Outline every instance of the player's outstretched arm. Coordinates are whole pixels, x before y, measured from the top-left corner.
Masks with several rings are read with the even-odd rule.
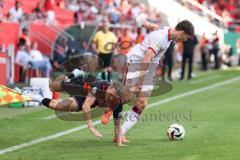
[[[155,24],[151,23],[147,21],[144,21],[142,24],[142,26],[151,31],[153,31],[159,28],[159,26]]]
[[[96,100],[97,99],[90,94],[89,93],[85,100],[83,104],[82,109],[83,115],[88,127],[88,128],[92,134],[94,134],[97,138],[101,138],[103,137],[99,131],[95,128],[91,119],[91,107],[94,103]]]
[[[121,118],[114,118],[114,131],[117,138],[117,139],[118,146],[125,146],[127,145],[123,144],[122,137],[123,137],[122,132],[121,122]]]

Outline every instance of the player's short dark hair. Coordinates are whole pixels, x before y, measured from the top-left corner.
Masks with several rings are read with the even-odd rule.
[[[194,34],[194,26],[193,25],[190,21],[186,20],[182,20],[184,21],[180,21],[176,26],[175,29],[178,31],[183,31],[187,34],[191,36],[195,35]]]

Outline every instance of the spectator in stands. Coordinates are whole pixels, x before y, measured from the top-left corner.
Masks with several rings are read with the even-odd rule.
[[[133,3],[133,7],[131,9],[131,13],[132,17],[136,17],[141,13],[141,9],[138,3]]]
[[[31,24],[32,20],[32,15],[30,14],[24,14],[21,24],[20,24],[22,29],[25,28],[29,28]]]
[[[129,0],[122,0],[120,6],[120,10],[123,15],[126,16],[129,12],[132,6],[131,5],[128,1]]]
[[[68,4],[67,7],[70,11],[77,12],[79,10],[79,6],[77,5],[77,1],[73,0],[68,0]]]
[[[63,38],[62,37],[59,41],[59,43],[55,43],[53,54],[53,67],[58,68],[60,64],[65,63],[63,62],[68,59],[66,57],[66,53],[69,49],[69,48],[67,44],[67,40]]]
[[[33,19],[35,20],[39,20],[43,18],[43,12],[42,14],[40,7],[41,9],[40,4],[39,2],[36,7],[36,8],[33,9]]]
[[[22,34],[20,35],[19,40],[20,42],[20,39],[24,39],[26,43],[27,47],[26,49],[29,49],[31,45],[31,39],[29,33],[29,29],[27,28],[23,28],[22,30]]]
[[[194,36],[190,38],[185,42],[184,41],[183,53],[183,57],[182,68],[180,80],[184,80],[185,66],[188,59],[189,68],[188,73],[188,80],[192,79],[192,68],[194,53],[195,46],[197,45],[198,41],[196,37],[197,36]]]
[[[0,8],[4,8],[5,3],[4,0],[0,0]]]
[[[121,15],[121,14],[117,8],[112,4],[111,8],[109,5],[108,10],[107,12],[109,16],[109,21],[113,24],[115,24],[119,22]]]
[[[130,32],[129,31],[129,35],[130,37],[132,42],[135,42],[138,35],[137,31],[137,27],[136,29],[135,25],[131,25],[133,26]]]
[[[26,72],[29,66],[29,62],[31,59],[27,51],[26,50],[26,43],[25,39],[20,39],[18,45],[18,49],[16,54],[15,63],[20,66],[21,66],[19,73],[20,77],[19,83],[20,82],[25,82]]]
[[[102,72],[102,79],[106,80],[105,74],[106,69],[108,73],[108,81],[112,80],[111,79],[111,58],[114,51],[114,47],[118,40],[116,36],[113,32],[109,31],[109,23],[106,21],[104,21],[102,28],[102,30],[97,32],[94,36],[93,41],[93,50],[98,54],[100,59],[102,60],[104,64]]]
[[[118,47],[118,51],[116,51],[120,54],[126,55],[132,47],[133,45],[132,40],[128,33],[126,28],[123,28],[121,31],[120,36],[119,34]]]
[[[39,69],[43,71],[44,71],[46,77],[49,77],[51,68],[51,64],[49,67],[49,60],[47,64],[47,60],[34,60],[31,56],[27,51],[26,49],[26,45],[24,41],[20,41],[19,45],[18,45],[19,47],[17,52],[15,61],[16,63],[17,64],[23,67],[25,72],[28,68],[35,69]],[[35,51],[36,53],[36,46],[34,46],[32,55]],[[36,58],[39,59],[39,58],[40,57]]]
[[[31,58],[30,65],[35,68],[38,69],[40,69],[44,71],[44,75],[45,77],[49,77],[50,75],[50,73],[52,69],[51,64],[48,58],[43,56],[43,55],[38,49],[38,44],[36,41],[32,43],[30,53]]]
[[[21,7],[21,5],[19,1],[16,1],[14,7],[12,7],[9,11],[9,21],[16,22],[21,22],[22,14],[23,16],[23,11]]]
[[[217,15],[222,16],[224,25],[230,29],[235,27],[236,25],[233,24],[238,24],[238,20],[240,19],[239,14],[240,16],[239,7],[239,0],[197,0],[199,3],[216,13]],[[214,22],[215,22],[215,24],[219,25],[219,24],[218,20],[212,17],[209,17],[211,21]],[[189,5],[191,6],[191,2],[190,4],[189,1],[181,0],[183,2],[184,6]],[[199,11],[199,9],[193,6],[192,5],[191,9],[195,11]],[[203,15],[207,16],[208,15],[204,13],[206,12],[202,12],[201,15]],[[216,20],[214,21],[211,20]]]
[[[233,19],[230,13],[227,9],[224,9],[222,13],[222,15],[225,26],[230,27],[233,23]]]
[[[85,19],[84,12],[85,14],[84,10],[80,9],[78,11],[74,13],[74,23],[78,24],[82,24],[80,23],[84,22]]]
[[[137,36],[135,42],[135,44],[139,44],[140,43],[144,40],[144,36],[142,32],[142,28],[138,27],[137,30]]]
[[[62,9],[65,9],[66,5],[65,0],[58,0],[57,2],[57,6]]]
[[[55,8],[55,1],[53,0],[42,0],[42,2],[44,5],[44,9],[46,12],[46,22],[47,24],[51,24],[55,25],[56,24],[55,15],[54,6]]]
[[[5,5],[4,1],[2,0],[0,0],[0,23],[4,21],[5,21],[5,17],[2,11]]]

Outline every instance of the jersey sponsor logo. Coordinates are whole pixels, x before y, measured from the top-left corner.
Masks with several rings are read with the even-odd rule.
[[[132,79],[127,79],[127,82],[130,83],[132,82]]]
[[[97,92],[97,87],[93,87],[91,92],[93,92],[91,93],[95,95]]]

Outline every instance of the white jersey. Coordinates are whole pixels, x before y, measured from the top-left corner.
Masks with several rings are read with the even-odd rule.
[[[149,96],[150,96],[154,86],[155,79],[156,69],[159,63],[161,56],[165,53],[169,46],[171,42],[169,39],[169,28],[165,27],[164,28],[160,28],[154,31],[149,33],[143,41],[142,43],[135,46],[131,49],[127,55],[128,60],[128,64],[126,68],[126,72],[124,80],[124,84],[130,87],[134,87],[137,83],[140,75],[141,63],[145,55],[147,50],[150,49],[155,53],[155,56],[149,65],[145,75],[144,74],[144,78],[141,91],[146,93],[145,94]]]
[[[146,53],[146,52],[148,49],[152,49],[156,55],[155,56],[151,62],[152,63],[156,63],[158,64],[161,57],[166,51],[168,48],[171,42],[169,39],[169,28],[167,27],[160,27],[160,28],[156,30],[149,33],[145,38],[141,44],[138,44],[133,47],[129,52],[127,55],[128,59],[128,62],[141,62]]]

